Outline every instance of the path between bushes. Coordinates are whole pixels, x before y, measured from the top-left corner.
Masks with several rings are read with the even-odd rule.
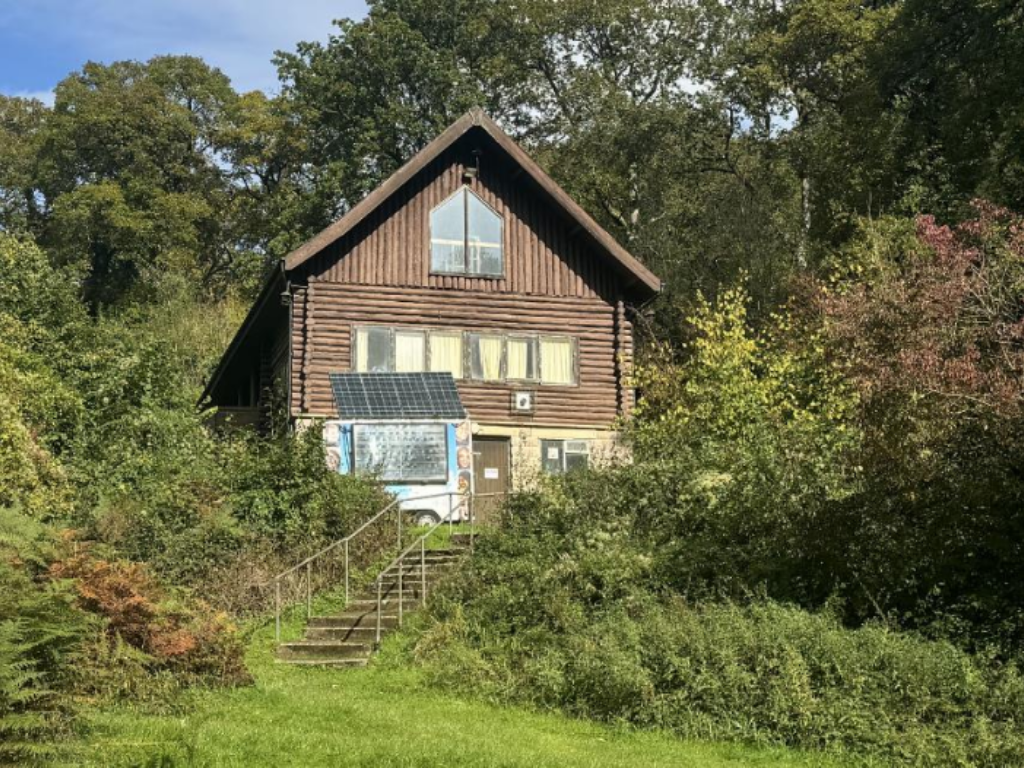
[[[156,715],[120,707],[95,712],[90,735],[68,757],[74,764],[92,766],[151,766],[155,768],[293,766],[494,766],[625,767],[688,766],[710,768],[725,766],[839,766],[838,762],[786,750],[688,742],[664,734],[631,732],[562,717],[456,698],[425,687],[418,670],[384,665],[358,669],[304,668],[273,664],[270,633],[257,633],[248,659],[256,680],[255,686],[227,691],[206,691],[192,695],[182,714]]]

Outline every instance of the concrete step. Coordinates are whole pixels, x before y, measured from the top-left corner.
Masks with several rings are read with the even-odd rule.
[[[458,564],[458,559],[451,560],[438,560],[432,561],[428,560],[423,564],[428,572],[434,571],[443,572],[448,572]],[[404,572],[421,570],[421,562],[418,556],[414,559],[408,559],[401,564],[401,570]],[[399,573],[399,565],[393,565],[380,573]]]
[[[414,577],[410,576],[403,576],[400,582],[397,576],[387,577],[381,580],[381,584],[382,594],[389,594],[393,593],[397,597],[399,585],[401,584],[402,590],[407,593],[411,591],[422,591],[424,579],[418,575]],[[426,579],[427,590],[431,591],[440,584],[441,580],[436,577],[432,577],[428,575]],[[375,583],[365,594],[371,599],[376,599],[377,588]]]
[[[300,666],[337,667],[342,668],[365,667],[368,663],[368,657],[353,657],[349,658],[330,659],[328,658],[307,659],[295,658],[275,658],[276,663]]]
[[[365,597],[361,597],[352,600],[346,605],[342,611],[343,614],[348,615],[360,613],[376,613],[377,606],[376,591],[371,594],[367,593]],[[384,611],[397,610],[398,600],[397,590],[393,596],[382,596],[381,604]],[[407,595],[405,603],[406,608],[411,602]]]
[[[373,652],[373,642],[351,642],[328,640],[322,641],[303,641],[284,643],[279,646],[277,654],[278,658],[284,660],[312,660],[362,658],[368,657]]]
[[[352,614],[344,613],[337,616],[311,618],[307,624],[307,631],[318,629],[344,629],[356,627],[377,627],[377,613],[370,613]],[[398,615],[396,607],[393,612],[382,613],[380,617],[380,623],[383,628],[392,628],[397,626]]]
[[[354,626],[342,627],[312,627],[307,629],[304,640],[314,642],[345,642],[376,643],[376,623],[369,623]],[[382,624],[381,629],[382,636],[393,630],[398,624],[387,626]]]

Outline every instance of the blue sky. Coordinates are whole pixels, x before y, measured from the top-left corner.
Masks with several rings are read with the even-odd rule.
[[[325,40],[333,30],[332,19],[363,16],[366,8],[362,0],[0,0],[0,93],[48,99],[57,82],[87,61],[109,62],[122,59],[144,60],[159,54],[188,54],[200,56],[229,76],[238,90],[276,90],[278,83],[271,59],[275,50],[292,50],[300,40]]]

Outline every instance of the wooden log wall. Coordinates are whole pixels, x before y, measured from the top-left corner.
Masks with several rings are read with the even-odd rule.
[[[290,365],[291,369],[291,384],[289,388],[289,410],[294,415],[302,413],[304,409],[306,347],[305,343],[307,330],[306,322],[307,318],[307,288],[299,287],[293,291],[292,300],[291,357]]]
[[[327,418],[335,414],[328,373],[351,371],[353,326],[366,325],[570,335],[578,338],[579,385],[569,387],[458,381],[458,390],[473,420],[488,423],[532,423],[550,425],[609,426],[620,411],[616,364],[616,307],[598,298],[513,295],[471,290],[364,286],[316,280],[294,297],[296,325],[293,335],[293,412]],[[537,392],[535,413],[531,416],[511,412],[511,392],[529,388]]]
[[[619,277],[576,231],[576,227],[550,206],[526,178],[508,166],[495,147],[480,155],[480,173],[466,184],[503,218],[505,274],[500,279],[430,275],[430,212],[465,184],[464,171],[476,165],[470,144],[458,144],[447,151],[357,227],[307,264],[308,274],[333,282],[348,284],[415,287],[587,298],[605,297],[610,300],[619,293]]]

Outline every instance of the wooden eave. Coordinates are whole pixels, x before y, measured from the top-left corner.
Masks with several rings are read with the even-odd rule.
[[[479,108],[474,108],[464,115],[337,221],[289,254],[284,261],[284,270],[290,272],[297,269],[352,230],[435,159],[473,128],[479,128],[486,132],[561,209],[581,230],[585,232],[616,266],[631,278],[631,284],[638,284],[654,294],[661,291],[661,281],[625,249],[558,185],[531,157]]]
[[[256,300],[250,309],[227,349],[220,359],[209,380],[198,402],[200,406],[207,403],[217,388],[234,359],[247,340],[251,331],[265,310],[276,297],[280,301],[280,296],[286,285],[281,267],[276,267],[267,277]]]

